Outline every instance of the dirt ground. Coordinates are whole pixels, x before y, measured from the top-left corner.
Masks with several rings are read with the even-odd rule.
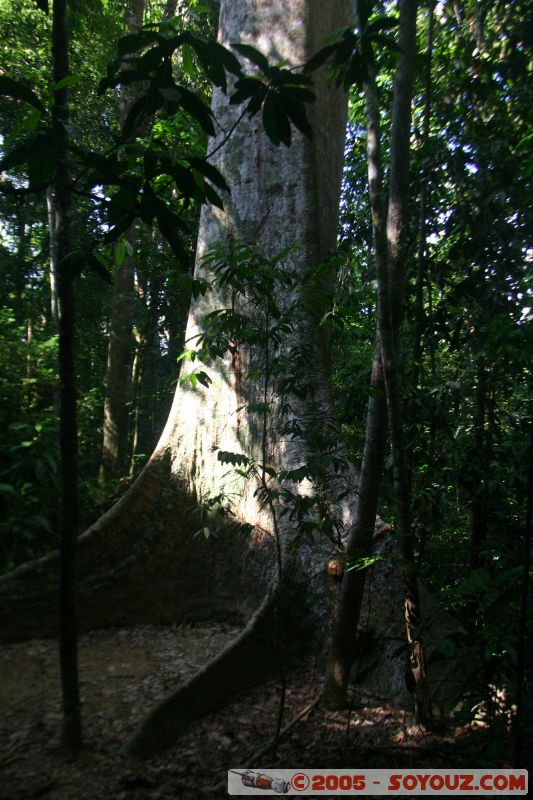
[[[0,800],[28,800],[35,797],[50,800],[187,800],[226,797],[226,777],[228,768],[307,767],[466,767],[483,766],[483,734],[472,735],[468,729],[448,725],[428,735],[413,725],[410,715],[386,703],[382,697],[359,690],[354,691],[351,711],[328,713],[316,703],[322,675],[312,660],[289,672],[283,727],[298,719],[282,739],[276,754],[258,752],[268,744],[275,730],[279,704],[279,688],[275,681],[256,688],[215,714],[195,723],[174,747],[140,765],[122,753],[124,742],[151,707],[223,648],[238,631],[230,626],[213,624],[196,627],[144,627],[93,632],[80,638],[80,669],[85,748],[74,761],[65,756],[59,745],[60,713],[57,641],[39,640],[4,646],[0,651]]]

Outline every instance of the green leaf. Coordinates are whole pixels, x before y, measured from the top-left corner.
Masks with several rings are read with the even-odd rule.
[[[55,165],[54,153],[49,132],[40,131],[9,151],[0,162],[0,170],[7,170],[27,164],[31,187],[34,188],[42,183],[48,183],[52,178]]]
[[[125,259],[126,254],[126,250],[124,240],[121,239],[117,244],[115,250],[115,262],[118,267],[122,265]]]
[[[242,453],[238,453],[219,450],[217,453],[217,460],[224,464],[229,464],[233,466],[241,466],[248,465],[250,461],[248,457]]]
[[[42,114],[37,108],[31,108],[27,114],[11,131],[5,138],[3,144],[4,148],[9,148],[20,139],[24,133],[35,133],[42,119]]]
[[[49,521],[42,515],[38,514],[33,517],[33,521],[39,524],[39,526],[45,530],[49,533],[52,533],[52,528]]]
[[[304,68],[304,72],[310,72],[315,70],[324,64],[331,55],[337,51],[338,43],[334,44],[330,44],[322,48],[305,63]]]
[[[107,260],[103,254],[97,251],[93,251],[91,255],[94,260],[91,259],[90,267],[95,273],[100,275],[107,283],[112,283],[109,267]],[[97,265],[95,261],[99,263]]]
[[[354,562],[349,563],[346,567],[346,571],[358,571],[365,570],[373,566],[377,563],[381,561],[386,560],[381,556],[371,556],[367,557],[362,557],[358,559]]]
[[[142,29],[140,32],[129,34],[121,38],[118,42],[117,48],[120,57],[133,53],[149,45],[160,41],[160,36],[156,33]]]
[[[200,383],[207,388],[209,388],[209,386],[212,382],[212,380],[209,376],[208,374],[203,371],[199,371],[195,373],[198,381]]]
[[[190,41],[196,52],[199,62],[210,81],[216,86],[222,89],[225,94],[227,86],[226,75],[223,63],[219,58],[214,48],[210,45],[195,37]]]
[[[191,170],[179,164],[177,164],[169,169],[169,174],[175,179],[177,189],[186,197],[196,197],[197,199],[201,199],[198,194],[198,186]]]
[[[7,96],[23,101],[37,108],[41,113],[45,113],[45,107],[35,93],[25,85],[6,76],[0,76],[0,95]]]
[[[141,123],[147,112],[147,96],[142,96],[132,106],[127,115],[122,128],[121,138],[126,141]]]
[[[38,8],[46,14],[50,13],[49,12],[49,4],[48,0],[35,0],[35,2]]]
[[[102,277],[103,268],[99,261],[95,258],[94,254],[81,249],[77,249],[70,252],[59,264],[59,269],[65,277],[71,281],[75,278],[80,276],[84,270],[88,269],[97,271]],[[110,283],[111,278],[105,270]]]
[[[265,131],[270,140],[277,146],[279,146],[281,140],[278,132],[277,123],[277,110],[275,100],[273,94],[269,92],[264,102],[262,120]]]
[[[365,33],[367,35],[376,33],[382,31],[391,30],[399,26],[399,19],[389,16],[383,16],[383,15],[378,18],[374,19],[367,27]]]
[[[191,165],[215,185],[222,190],[230,192],[229,186],[217,168],[207,162],[203,159],[197,158],[191,158],[190,161]]]
[[[368,76],[367,68],[366,64],[358,53],[354,53],[351,59],[349,67],[344,78],[344,88],[347,89],[353,85],[360,87],[364,84]]]
[[[212,119],[212,112],[204,102],[200,98],[190,91],[180,85],[179,90],[181,96],[179,101],[181,105],[188,114],[198,121],[203,130],[209,135],[213,136],[216,134]]]
[[[305,108],[302,103],[297,102],[293,102],[287,97],[280,95],[280,102],[285,112],[291,121],[299,131],[309,138],[311,139],[313,135],[312,129],[308,120],[307,117]]]
[[[214,205],[222,210],[225,209],[222,200],[210,185],[204,182],[203,187],[203,191],[206,199],[210,204]]]
[[[402,48],[398,45],[396,41],[390,37],[384,34],[376,33],[368,36],[368,41],[371,41],[380,44],[387,50],[394,53],[401,54],[403,53]]]
[[[272,91],[267,94],[263,108],[263,123],[266,133],[273,143],[277,146],[282,143],[290,147],[291,139],[291,129],[289,120],[276,94]]]
[[[312,90],[298,86],[288,85],[284,84],[279,91],[280,96],[286,96],[291,102],[293,101],[307,103],[314,102],[316,98],[314,93]]]
[[[82,76],[76,75],[69,75],[62,79],[52,86],[52,91],[57,91],[63,88],[72,86],[77,84],[82,81]]]
[[[105,235],[102,240],[105,243],[110,243],[115,241],[119,236],[127,231],[131,225],[136,215],[133,211],[132,212],[125,214]],[[143,210],[141,205],[140,213],[142,220],[146,221],[143,215]],[[153,219],[153,214],[150,220],[147,224],[150,224]]]
[[[267,85],[258,77],[246,77],[237,81],[235,87],[236,90],[230,99],[230,105],[237,105],[249,98],[258,98],[259,104],[254,112],[248,113],[255,113],[259,108],[268,90]]]
[[[190,45],[184,44],[182,48],[182,71],[190,77],[194,74],[194,66],[191,49]]]
[[[217,56],[227,71],[236,76],[242,75],[242,69],[239,61],[226,47],[213,40],[208,42],[208,45],[212,52],[217,55]]]
[[[259,67],[263,74],[268,75],[269,71],[269,64],[267,58],[259,51],[255,48],[249,45],[236,43],[232,43],[231,47],[247,59]]]
[[[179,231],[187,228],[184,222],[166,206],[164,202],[154,195],[152,201],[159,228],[169,244],[173,252],[180,261],[186,261],[186,257]]]

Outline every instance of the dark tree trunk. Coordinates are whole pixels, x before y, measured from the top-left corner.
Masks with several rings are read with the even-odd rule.
[[[411,651],[410,663],[415,686],[415,703],[417,718],[425,721],[429,716],[429,698],[423,649],[415,634],[421,622],[410,518],[409,478],[404,440],[403,419],[399,387],[397,341],[403,310],[405,248],[404,243],[408,209],[409,150],[412,90],[416,49],[416,24],[417,4],[411,0],[400,0],[400,43],[403,53],[395,74],[392,123],[390,196],[387,215],[385,209],[381,147],[379,98],[374,67],[370,64],[368,78],[365,84],[369,189],[372,218],[378,291],[378,337],[381,348],[381,370],[376,369],[376,353],[374,357],[373,378],[385,382],[389,428],[391,433],[398,529],[401,555],[404,562],[405,608],[407,636]],[[349,672],[355,652],[355,638],[360,613],[364,576],[349,571],[344,574],[341,603],[332,641],[332,649],[324,692],[324,703],[336,708],[345,704]],[[356,522],[348,547],[355,550],[358,539],[365,557],[370,555],[372,547],[371,534],[377,509],[377,497],[384,456],[384,433],[368,415],[374,426],[367,429],[363,467],[358,495],[357,522],[365,520],[360,529]],[[379,394],[374,394],[376,417],[385,429],[384,407],[378,405]],[[363,473],[369,471],[363,482]]]
[[[63,744],[70,749],[77,749],[81,744],[81,720],[78,676],[77,633],[75,603],[75,565],[77,528],[79,520],[78,499],[76,391],[73,347],[75,335],[74,304],[72,276],[68,268],[68,259],[71,249],[71,194],[68,161],[68,89],[64,87],[55,91],[52,115],[54,139],[56,150],[56,176],[55,183],[57,251],[59,267],[58,275],[60,414],[61,492],[60,555],[60,596],[59,600],[60,620],[60,661],[63,704]],[[69,76],[67,0],[54,0],[53,11],[52,46],[54,84]]]
[[[519,768],[525,765],[524,752],[524,746],[526,738],[526,728],[528,721],[525,705],[528,670],[527,650],[528,640],[528,614],[530,589],[531,549],[533,526],[533,402],[530,406],[529,438],[526,497],[526,509],[523,547],[524,547],[521,597],[519,619],[516,671],[516,682],[515,701],[516,711],[513,721],[513,767]]]
[[[371,393],[368,405],[364,451],[359,480],[354,523],[346,545],[345,562],[348,567],[371,557],[374,545],[374,531],[378,505],[379,489],[384,460],[387,435],[387,409],[380,346],[377,342],[374,353],[371,382]],[[329,709],[345,708],[351,669],[357,650],[357,627],[360,616],[367,569],[361,565],[355,569],[344,570],[342,587],[338,610],[332,633],[330,652],[325,681],[322,693],[322,703]]]
[[[488,455],[489,445],[485,431],[487,414],[487,372],[484,359],[481,355],[477,369],[477,379],[475,401],[475,424],[474,437],[475,451],[473,455],[475,479],[473,480],[471,490],[473,494],[471,505],[471,539],[470,568],[475,569],[479,567],[482,561],[481,554],[487,538],[487,504],[486,479],[489,459]]]
[[[405,608],[407,639],[410,646],[410,667],[413,677],[416,719],[420,722],[429,722],[431,711],[424,650],[419,637],[421,622],[420,602],[414,556],[414,541],[411,526],[409,475],[404,434],[404,424],[399,375],[398,334],[402,316],[402,301],[405,283],[405,240],[409,192],[409,161],[411,118],[411,103],[416,55],[416,28],[417,0],[400,0],[399,44],[403,53],[395,75],[392,119],[391,170],[389,203],[387,221],[388,271],[377,261],[378,324],[381,340],[384,376],[386,389],[389,427],[392,447],[396,508],[396,523],[401,553],[404,564]]]
[[[426,64],[424,80],[423,115],[421,139],[420,143],[423,160],[420,191],[418,241],[416,262],[417,266],[415,293],[415,321],[413,341],[411,385],[411,401],[409,413],[409,427],[414,433],[417,422],[417,414],[418,384],[421,376],[422,360],[422,339],[426,323],[426,316],[424,310],[424,289],[426,282],[428,270],[427,229],[427,218],[430,183],[430,170],[428,154],[428,146],[430,135],[432,88],[431,72],[433,47],[435,0],[430,0],[428,11],[428,24],[426,44]]]

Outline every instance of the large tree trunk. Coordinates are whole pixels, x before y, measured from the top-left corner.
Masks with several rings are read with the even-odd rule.
[[[227,483],[227,466],[218,462],[216,448],[261,456],[262,428],[241,402],[247,391],[245,376],[239,376],[239,367],[230,356],[203,365],[213,381],[209,388],[178,387],[170,416],[153,456],[128,493],[78,541],[80,626],[84,628],[153,620],[164,621],[234,616],[246,620],[262,602],[276,569],[271,515],[259,510],[253,484],[242,486],[233,508],[239,520],[256,527],[250,536],[228,523],[215,541],[194,534],[202,526],[201,501],[221,492]],[[312,141],[296,133],[290,148],[272,146],[258,119],[244,118],[228,142],[218,150],[213,161],[225,175],[231,190],[224,212],[208,206],[202,212],[197,259],[197,275],[206,274],[201,259],[214,244],[249,238],[269,257],[290,246],[290,266],[303,276],[335,251],[346,114],[346,96],[329,88],[324,75],[316,79],[317,100],[311,112],[315,135]],[[351,0],[325,4],[316,0],[222,0],[219,39],[226,44],[237,41],[253,44],[274,61],[284,59],[300,65],[317,49],[329,33],[350,22]],[[0,628],[6,640],[56,633],[57,554],[22,566],[0,581]],[[307,313],[302,295],[303,319],[285,348],[306,350],[313,363],[307,381],[316,389],[294,405],[294,414],[302,421],[303,435],[290,444],[272,441],[271,463],[304,464],[314,444],[308,444],[307,431],[332,431],[335,426],[327,384],[328,353],[326,331],[315,323],[317,311]],[[332,543],[318,540],[299,549],[297,570],[306,577],[317,609],[326,614],[328,591],[325,568]],[[201,331],[204,313],[225,304],[226,298],[212,295],[192,302],[187,330],[187,340]],[[242,109],[228,106],[225,95],[215,90],[212,108],[224,131],[229,130]],[[148,752],[155,744],[149,729],[136,738],[136,752]],[[295,533],[287,518],[281,534],[286,541]],[[309,481],[299,489],[311,494],[316,489]],[[351,506],[351,497],[345,498],[345,509]],[[225,692],[237,688],[225,683]],[[210,143],[213,150],[223,138]]]
[[[310,114],[316,117],[313,142],[297,134],[290,148],[275,148],[267,138],[260,119],[244,119],[226,145],[211,159],[224,174],[231,189],[224,213],[206,207],[202,213],[198,243],[196,277],[211,278],[201,260],[215,244],[226,245],[231,252],[232,243],[243,239],[250,242],[269,259],[288,247],[287,263],[302,279],[336,249],[337,217],[343,159],[346,96],[326,86],[324,75],[316,81],[317,101]],[[250,412],[245,402],[253,393],[241,371],[246,354],[240,360],[229,354],[203,367],[213,382],[209,387],[184,388],[176,393],[174,404],[160,443],[169,447],[180,482],[204,500],[225,491],[235,494],[235,475],[228,476],[228,466],[218,460],[217,449],[261,457],[262,416]],[[226,44],[239,39],[256,46],[271,58],[300,64],[319,46],[326,34],[349,20],[350,2],[336,2],[333,9],[311,0],[221,3],[220,40]],[[336,427],[328,387],[328,350],[326,330],[316,325],[316,312],[310,311],[283,346],[286,353],[305,349],[313,363],[304,381],[314,387],[306,403],[298,403],[291,397],[294,415],[303,421],[304,435],[293,442],[270,442],[272,462],[286,466],[305,463],[310,454],[307,433],[317,424],[324,429]],[[214,291],[192,303],[185,337],[187,346],[194,348],[207,314],[232,302],[223,293]],[[259,511],[255,484],[241,485],[233,508],[240,519],[271,530],[269,515]],[[212,104],[215,116],[223,130],[229,130],[240,112],[227,105],[226,98],[217,90]],[[296,290],[305,304],[304,290],[298,286]],[[185,368],[198,370],[197,360]]]

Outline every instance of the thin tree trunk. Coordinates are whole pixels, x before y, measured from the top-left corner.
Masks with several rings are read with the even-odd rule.
[[[357,629],[360,616],[367,568],[348,569],[351,565],[371,557],[374,544],[373,537],[378,506],[379,490],[384,461],[387,436],[387,409],[380,346],[377,342],[374,352],[371,381],[371,392],[368,405],[364,450],[359,480],[354,524],[347,542],[345,558],[347,568],[344,572],[338,610],[332,634],[330,652],[325,681],[321,697],[322,704],[329,709],[340,709],[346,706],[351,667],[357,652]]]
[[[358,490],[355,522],[348,541],[346,559],[349,566],[357,558],[370,558],[373,548],[373,533],[377,511],[379,488],[384,460],[387,424],[387,409],[380,333],[378,324],[372,371],[372,395],[369,401],[363,460]],[[321,700],[328,708],[339,709],[346,705],[350,671],[356,652],[356,639],[366,574],[366,570],[348,570],[344,572],[340,603],[332,637],[331,651]],[[383,192],[383,174],[381,161],[379,103],[374,65],[368,65],[369,77],[365,85],[367,124],[368,183],[373,233],[374,255],[378,275],[387,271],[386,213]]]
[[[76,611],[75,606],[75,562],[77,529],[79,518],[78,500],[76,391],[73,347],[75,334],[74,305],[72,278],[68,271],[67,260],[71,250],[71,195],[68,162],[68,89],[64,87],[55,91],[52,118],[56,155],[56,174],[55,185],[57,250],[59,266],[58,279],[59,325],[60,432],[61,475],[60,572],[60,661],[63,704],[63,744],[72,751],[80,747],[82,738],[78,674]],[[54,0],[53,8],[52,47],[54,84],[69,76],[67,0]]]
[[[142,357],[143,339],[138,332],[135,337],[136,341],[135,352],[132,365],[131,388],[134,413],[133,414],[134,419],[133,426],[131,451],[130,466],[130,478],[135,474],[136,462],[136,456],[138,451],[139,433],[140,416],[139,395],[142,371]]]
[[[23,205],[24,201],[17,198],[16,210],[18,234],[18,249],[17,253],[18,257],[19,265],[15,278],[15,293],[14,312],[16,324],[21,326],[24,322],[23,305],[23,294],[27,283],[26,278],[27,273],[25,260],[26,258],[26,247],[27,241],[26,222]]]
[[[524,704],[528,670],[527,661],[528,613],[530,586],[531,550],[533,527],[533,404],[530,404],[529,436],[526,497],[526,510],[524,530],[524,542],[522,584],[518,631],[515,702],[516,712],[513,721],[513,767],[520,768],[525,763],[523,752],[525,740],[527,720]]]
[[[102,459],[100,470],[100,481],[104,482],[127,474],[129,450],[128,443],[129,413],[129,402],[131,394],[131,371],[134,294],[134,274],[135,270],[133,258],[127,252],[121,264],[117,265],[114,278],[107,368],[106,393],[104,409]],[[128,0],[124,11],[125,26],[128,33],[137,33],[142,26],[146,0]],[[121,117],[123,121],[135,100],[139,89],[123,89],[121,100]],[[124,236],[131,246],[135,245],[135,226],[133,223]]]
[[[382,262],[377,261],[378,321],[381,340],[383,365],[387,399],[388,416],[392,447],[396,510],[396,524],[402,558],[405,590],[405,613],[407,637],[410,648],[410,664],[414,685],[416,719],[423,724],[430,721],[431,711],[424,650],[419,635],[421,618],[418,582],[414,559],[414,540],[411,528],[409,474],[404,436],[403,412],[399,376],[398,335],[402,314],[402,302],[405,279],[405,240],[408,204],[411,103],[416,53],[416,28],[417,0],[400,0],[399,44],[403,53],[395,75],[392,121],[391,172],[387,224],[388,270],[384,270]],[[378,98],[375,83],[370,87],[373,98]]]
[[[27,321],[27,335],[26,339],[27,345],[27,364],[26,368],[27,388],[27,398],[28,408],[31,407],[33,400],[33,388],[34,370],[32,350],[33,340],[33,327],[32,310],[30,307],[30,315]]]
[[[476,401],[474,438],[475,446],[475,477],[471,490],[474,494],[471,506],[471,536],[470,569],[477,569],[481,563],[481,553],[487,538],[487,498],[485,489],[488,463],[488,444],[485,432],[486,416],[486,398],[487,390],[486,386],[487,378],[484,357],[480,356],[477,368]]]
[[[55,217],[53,191],[52,187],[48,187],[46,191],[47,214],[49,237],[49,270],[50,292],[50,318],[53,328],[57,331],[58,323],[58,309],[57,286],[57,245],[54,218]]]
[[[428,267],[427,236],[427,214],[429,195],[429,168],[428,147],[430,132],[432,92],[431,72],[433,45],[435,0],[430,0],[428,10],[428,24],[426,44],[426,68],[424,80],[423,117],[421,141],[421,149],[423,161],[421,180],[417,259],[417,266],[415,296],[415,328],[413,341],[411,389],[412,400],[410,405],[409,426],[414,435],[417,418],[417,408],[418,386],[422,365],[422,338],[426,322],[424,310],[424,289]]]
[[[398,379],[397,342],[403,303],[405,247],[404,242],[408,208],[409,149],[412,87],[416,49],[416,25],[417,3],[412,0],[400,0],[400,43],[403,53],[395,75],[392,123],[390,195],[387,215],[385,209],[381,147],[379,98],[374,66],[369,64],[366,88],[368,173],[378,291],[378,329],[382,355],[381,362],[382,372],[376,368],[376,353],[374,357],[373,377],[385,382],[389,426],[393,451],[394,475],[400,549],[404,563],[404,580],[406,595],[405,615],[408,641],[411,649],[410,664],[416,688],[415,705],[417,718],[422,721],[429,718],[429,698],[423,649],[414,632],[421,624],[416,572],[414,568],[414,547],[410,524],[409,478],[403,434],[403,421]],[[332,641],[332,649],[324,691],[324,702],[331,707],[338,708],[345,704],[349,673],[355,650],[355,641],[364,584],[364,573],[360,576],[349,571],[344,574],[341,603]],[[369,409],[368,423],[373,423],[373,427],[368,427],[358,500],[357,519],[361,520],[363,508],[368,515],[360,530],[355,527],[348,546],[354,549],[359,538],[365,556],[371,553],[371,532],[368,525],[373,526],[377,509],[377,496],[384,455],[384,431],[378,429]],[[376,418],[385,417],[383,406],[377,409]],[[373,457],[365,464],[365,459],[371,452]]]
[[[127,254],[122,264],[117,267],[114,280],[107,368],[107,389],[104,407],[103,444],[100,477],[102,482],[118,477],[126,472],[128,457],[128,437],[129,403],[131,392],[131,365],[134,289],[134,260]],[[135,241],[135,228],[133,224],[125,236],[131,244]]]

